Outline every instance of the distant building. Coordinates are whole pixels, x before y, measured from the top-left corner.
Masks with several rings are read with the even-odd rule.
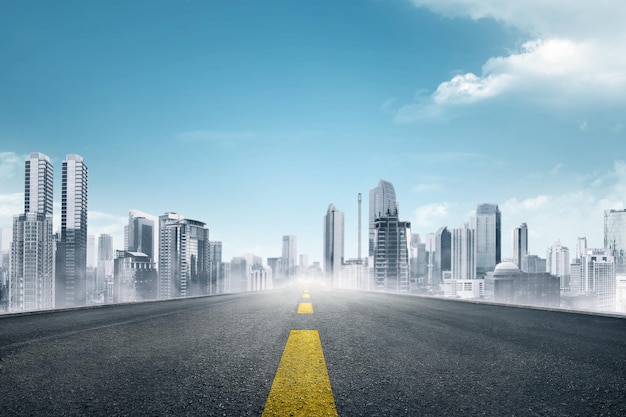
[[[141,216],[137,216],[132,210],[129,214],[129,219],[127,237],[127,243],[126,250],[130,252],[137,252],[142,253],[149,257],[154,263],[155,259],[154,241],[155,235],[155,222],[148,218]]]
[[[513,232],[513,250],[514,262],[521,270],[524,257],[528,255],[528,228],[526,223],[522,223],[519,227],[515,228]]]
[[[264,269],[262,263],[262,258],[252,254],[245,254],[242,256],[233,258],[230,263],[230,291],[234,292],[253,291],[251,281],[251,277],[253,274],[253,270],[261,271],[262,270],[266,271],[272,268]]]
[[[577,269],[575,273],[576,278],[575,287],[575,293],[571,296],[580,295],[584,296],[574,300],[571,307],[597,311],[616,311],[617,281],[614,262],[610,249],[592,249],[588,248],[586,254],[576,263],[571,266]]]
[[[479,299],[484,297],[484,279],[444,279],[442,285],[445,297],[465,299]]]
[[[520,269],[524,272],[529,273],[540,273],[547,272],[546,265],[546,259],[541,258],[536,255],[523,255],[522,258],[521,265]]]
[[[13,217],[13,234],[10,255],[8,288],[3,285],[3,298],[0,303],[8,305],[9,311],[20,311],[44,309],[50,309],[55,307],[55,242],[53,236],[53,167],[48,156],[41,153],[34,152],[30,154],[25,163],[25,176],[24,213]]]
[[[297,241],[296,236],[290,235],[285,235],[282,239],[282,258],[281,265],[283,269],[282,273],[284,278],[289,279],[293,277],[297,274]]]
[[[158,298],[158,277],[153,260],[145,254],[137,252],[121,251],[117,250],[114,261],[114,282],[113,301],[117,303],[122,302],[132,302],[148,300],[153,300]]]
[[[493,204],[481,204],[477,206],[475,217],[472,217],[470,228],[475,230],[476,253],[475,257],[476,273],[478,277],[482,277],[488,272],[494,270],[495,266],[501,262],[501,213],[497,205]]]
[[[475,230],[470,228],[468,224],[464,224],[458,228],[452,229],[451,236],[451,265],[452,279],[463,280],[476,279],[476,246]]]
[[[524,305],[528,305],[550,307],[558,307],[560,304],[560,282],[559,278],[546,272],[542,273],[529,273],[521,272],[517,266],[511,262],[504,262],[497,265],[493,272],[486,273],[485,282],[485,299],[498,302]]]
[[[82,157],[74,154],[69,154],[63,162],[62,169],[62,196],[61,233],[57,248],[56,261],[56,307],[62,307],[81,306],[86,304],[87,299],[86,284],[87,238],[87,227],[88,169]]]
[[[158,270],[159,282],[159,298],[163,299],[196,295],[204,295],[209,293],[209,276],[210,272],[209,257],[209,231],[204,222],[183,218],[174,213],[167,213],[159,217],[159,266]]]
[[[613,258],[615,267],[616,274],[626,274],[626,209],[622,210],[606,210],[604,213],[604,248],[608,250]]]
[[[334,204],[330,204],[324,217],[324,230],[323,234],[324,240],[323,250],[324,262],[324,272],[333,281],[338,278],[341,267],[344,261],[344,213],[337,209]]]
[[[398,220],[397,213],[389,213],[384,217],[380,217],[376,219],[374,240],[375,244],[374,261],[374,288],[378,290],[401,292],[409,292],[409,277],[410,267],[409,262],[410,222]]]
[[[436,287],[440,286],[443,282],[443,275],[444,271],[452,271],[452,258],[453,254],[452,233],[446,227],[442,227],[435,233],[434,271],[433,278],[429,285]]]
[[[273,288],[272,279],[272,273],[271,268],[264,267],[264,266],[258,263],[253,265],[250,269],[250,273],[247,285],[247,291],[261,291],[268,290]]]
[[[98,262],[97,267],[95,293],[100,294],[100,298],[102,302],[109,303],[113,302],[114,284],[113,280],[114,276],[114,258],[113,239],[111,235],[107,234],[101,234],[98,238]]]
[[[278,257],[275,257],[271,258],[267,258],[267,265],[272,271],[274,283],[279,282],[283,279],[282,274],[283,269],[282,266],[282,258]]]
[[[547,249],[546,254],[546,271],[560,278],[562,291],[568,291],[570,288],[570,270],[569,249],[561,245],[560,241],[556,241],[552,246]]]
[[[419,234],[413,233],[411,236],[411,243],[410,248],[411,252],[410,259],[410,278],[413,286],[420,286],[426,284],[427,270],[427,263],[426,244],[421,241]]]
[[[225,292],[223,271],[222,264],[222,241],[210,241],[209,244],[210,283],[209,294],[220,294]]]
[[[371,257],[375,255],[375,232],[376,228],[375,223],[377,218],[385,217],[389,212],[398,215],[398,204],[396,200],[396,194],[393,185],[389,182],[381,179],[376,187],[369,191],[369,256]]]

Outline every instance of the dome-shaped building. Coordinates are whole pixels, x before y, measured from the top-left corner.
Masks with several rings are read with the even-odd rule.
[[[516,275],[520,274],[520,270],[516,264],[511,262],[502,262],[497,264],[493,272],[493,277]]]

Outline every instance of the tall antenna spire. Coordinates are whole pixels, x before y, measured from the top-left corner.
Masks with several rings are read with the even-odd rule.
[[[361,202],[362,200],[361,193],[358,193],[358,259],[360,262],[361,258]]]

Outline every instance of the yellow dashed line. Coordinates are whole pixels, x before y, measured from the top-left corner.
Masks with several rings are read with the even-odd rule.
[[[289,336],[262,414],[263,417],[274,416],[338,416],[330,383],[318,331],[314,330],[292,330]]]
[[[312,303],[308,302],[301,302],[299,305],[297,312],[299,314],[313,314],[313,308]]]
[[[308,299],[310,298],[310,294],[303,294],[302,297],[304,299]]]

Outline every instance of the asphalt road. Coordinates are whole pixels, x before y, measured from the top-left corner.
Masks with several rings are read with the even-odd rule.
[[[290,330],[307,329],[318,330],[338,415],[343,416],[601,416],[626,416],[626,319],[469,303],[386,294],[332,290],[305,283],[309,289],[314,314],[296,314],[305,288],[300,284],[284,290],[138,304],[0,318],[0,415],[84,415],[95,416],[184,415],[227,416],[262,415]]]

